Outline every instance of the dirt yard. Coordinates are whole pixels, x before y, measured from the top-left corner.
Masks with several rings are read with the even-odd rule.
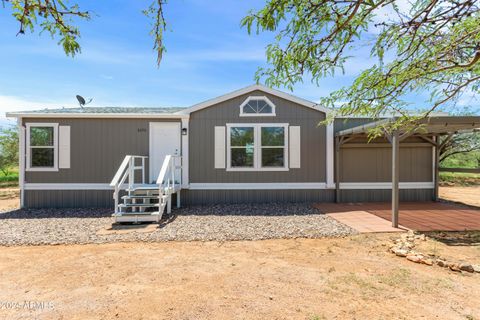
[[[400,234],[363,234],[338,238],[249,241],[171,242],[149,243],[136,242],[107,244],[0,247],[0,319],[307,319],[480,319],[480,274],[456,273],[440,267],[417,264],[389,253],[388,246]],[[418,248],[424,252],[480,264],[480,234],[473,237],[466,233],[459,242],[451,233],[436,233]],[[0,200],[0,211],[19,204],[13,189],[9,195]]]
[[[20,247],[0,248],[0,300],[2,304],[0,318],[21,317],[43,319],[297,319],[434,319],[480,319],[480,275],[455,273],[441,268],[416,264],[388,253],[386,243],[388,238],[399,235],[354,235],[343,239],[293,240],[274,240],[243,242],[138,243],[95,245]],[[454,249],[480,262],[480,249],[476,245]],[[5,308],[6,302],[23,304],[25,300],[34,306],[29,311],[20,306],[16,309]],[[452,249],[441,243],[437,243],[444,254]]]
[[[11,210],[15,209],[19,207],[19,192],[18,188],[0,188],[0,212],[5,211]]]
[[[439,188],[439,194],[442,199],[448,200],[456,202],[460,202],[469,205],[480,207],[480,186],[460,187],[450,187],[445,186]]]

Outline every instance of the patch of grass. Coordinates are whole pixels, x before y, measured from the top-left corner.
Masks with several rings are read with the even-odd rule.
[[[451,279],[447,278],[436,278],[427,282],[427,288],[433,288],[431,289],[439,288],[444,289],[453,290],[455,286],[453,281]]]
[[[332,281],[328,283],[330,287],[334,289],[338,289],[338,287],[337,283],[340,284],[346,284],[349,288],[353,285],[363,290],[360,291],[364,293],[368,291],[374,291],[378,289],[375,285],[366,279],[365,279],[354,273],[349,273],[349,274],[337,277]]]
[[[383,283],[389,286],[396,287],[402,286],[409,282],[411,279],[411,274],[410,270],[402,268],[393,271],[387,274],[379,276],[379,282]]]
[[[18,168],[12,168],[11,170],[10,168],[8,175],[5,175],[1,170],[0,173],[0,188],[13,187],[19,186],[18,185]]]
[[[5,182],[18,181],[18,174],[14,175],[2,176],[0,176],[0,183]]]
[[[0,189],[5,188],[14,188],[19,186],[18,181],[7,181],[5,182],[0,182]]]
[[[440,185],[445,186],[473,186],[480,185],[480,174],[468,173],[445,172],[439,172],[440,180]]]
[[[18,180],[18,168],[10,168],[12,169],[8,170],[8,175],[5,175],[3,171],[0,170],[0,182],[5,182]]]

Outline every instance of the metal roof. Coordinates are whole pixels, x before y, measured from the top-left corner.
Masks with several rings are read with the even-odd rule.
[[[179,114],[185,108],[173,107],[152,108],[140,107],[86,107],[82,108],[79,107],[75,108],[43,109],[39,110],[14,112],[6,113],[6,117],[29,118],[27,117],[38,118],[153,118],[176,119],[188,118],[190,115]]]
[[[186,108],[174,107],[151,108],[143,107],[86,107],[82,108],[79,107],[75,108],[69,108],[47,109],[43,109],[30,111],[26,111],[12,112],[18,114],[41,114],[45,113],[52,114],[64,113],[75,114],[137,114],[143,113],[147,114],[164,113],[174,113],[185,109]]]
[[[418,128],[414,130],[414,134],[444,134],[475,130],[480,129],[480,116],[442,116],[438,117],[428,117],[417,121]],[[379,126],[388,125],[388,123],[394,122],[397,118],[389,118],[354,127],[337,132],[335,136],[347,136],[368,134],[368,131]],[[409,131],[406,129],[400,129],[401,132]]]

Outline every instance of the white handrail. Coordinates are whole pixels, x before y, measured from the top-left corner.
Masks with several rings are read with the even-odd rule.
[[[167,213],[170,213],[171,199],[171,194],[179,190],[175,190],[176,181],[175,180],[175,173],[176,169],[180,169],[180,180],[182,175],[181,173],[182,167],[181,163],[182,159],[182,156],[171,155],[167,155],[164,160],[156,182],[157,182],[159,190],[159,200],[162,205],[165,205],[165,201],[164,196],[168,196],[167,203]],[[176,166],[176,159],[180,159],[180,166]],[[181,187],[183,181],[179,181],[179,187]]]
[[[122,162],[120,166],[112,180],[110,184],[110,186],[114,187],[118,182],[121,179],[122,175],[129,164],[131,156],[129,155],[127,155]]]
[[[158,183],[156,184],[162,184],[166,175],[167,171],[169,168],[172,156],[171,155],[167,155],[165,158],[160,171],[156,182]]]
[[[128,186],[130,190],[135,182],[135,170],[142,170],[142,184],[145,180],[145,159],[149,157],[145,156],[127,155],[122,162],[120,166],[110,184],[110,186],[114,187],[114,192],[113,197],[115,201],[115,213],[118,213],[119,197],[119,193],[128,177]],[[135,164],[135,159],[142,159],[141,166],[137,167]]]

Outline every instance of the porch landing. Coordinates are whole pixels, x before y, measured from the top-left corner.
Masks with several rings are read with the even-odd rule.
[[[343,223],[346,224],[360,232],[396,232],[408,229],[419,231],[455,231],[480,230],[480,209],[475,209],[459,205],[436,202],[405,202],[400,204],[400,210],[399,219],[400,229],[391,227],[391,203],[344,203],[340,204],[328,203],[322,203],[313,205],[322,212]]]

